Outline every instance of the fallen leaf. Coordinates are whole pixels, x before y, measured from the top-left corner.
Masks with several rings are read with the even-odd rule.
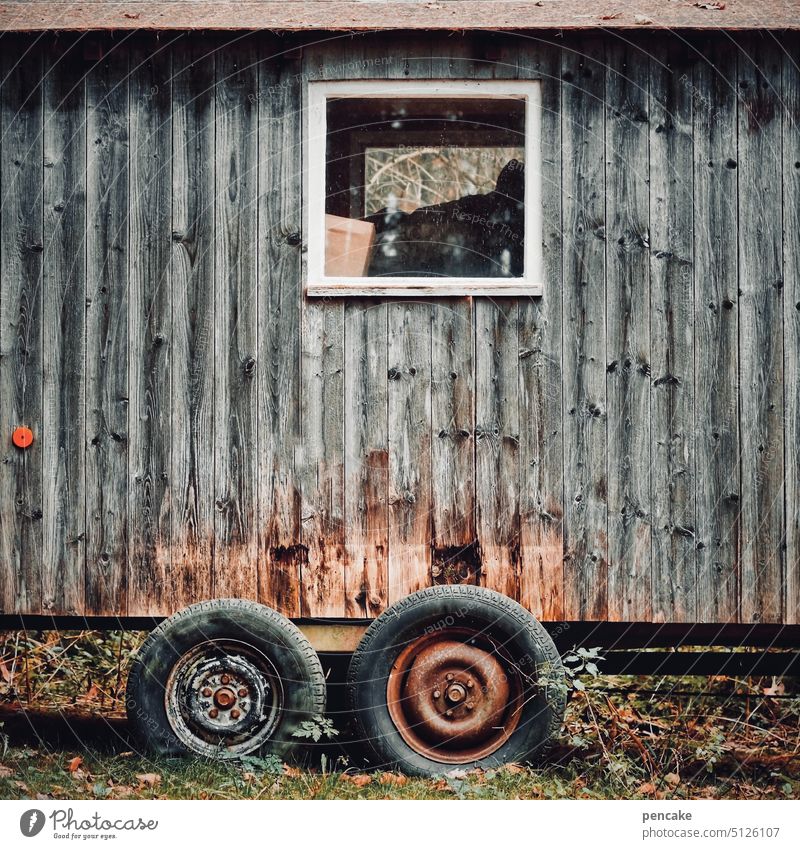
[[[619,12],[603,15],[600,18],[600,20],[613,20],[619,18],[622,14]]]
[[[772,686],[763,688],[763,694],[769,696],[783,695],[785,692],[785,686],[780,679],[774,680]]]
[[[656,788],[654,784],[650,782],[646,782],[638,788],[638,794],[645,796],[654,796],[656,793]]]
[[[372,777],[366,774],[359,774],[353,775],[347,774],[343,774],[342,779],[360,788],[365,786],[371,783]]]
[[[391,773],[382,773],[379,780],[381,785],[388,786],[403,786],[408,783],[408,778],[403,775]]]
[[[653,23],[652,19],[646,16],[638,14],[634,16],[634,20],[637,25],[648,25]]]
[[[161,775],[154,773],[137,774],[136,777],[142,786],[153,787],[161,783]]]
[[[696,2],[692,5],[700,9],[707,10],[723,10],[726,8],[726,4],[723,2]]]
[[[76,756],[71,759],[68,764],[68,770],[70,773],[74,773],[78,771],[83,762],[82,756]]]
[[[111,792],[112,797],[120,799],[128,798],[134,793],[134,789],[130,786],[126,785],[120,785],[113,788]]]
[[[525,767],[521,766],[520,764],[514,763],[508,763],[502,768],[506,773],[515,775],[525,773],[526,771]]]
[[[13,770],[1,764],[0,765],[0,778],[7,778],[13,775]]]
[[[98,686],[93,682],[86,694],[82,697],[82,701],[89,702],[94,701],[98,696],[100,692]]]
[[[449,771],[445,774],[448,779],[462,780],[466,778],[469,774],[467,770],[463,769],[454,769]]]
[[[299,768],[284,764],[283,769],[284,775],[291,778],[297,778],[302,776],[302,772]]]
[[[665,779],[666,783],[673,787],[678,786],[681,782],[680,776],[676,773],[669,773],[665,775]]]
[[[11,673],[7,666],[2,658],[0,658],[0,675],[5,683],[11,683]]]

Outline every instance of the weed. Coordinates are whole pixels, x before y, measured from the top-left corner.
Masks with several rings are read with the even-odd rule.
[[[309,720],[303,721],[298,729],[293,732],[293,737],[310,739],[317,743],[324,737],[329,740],[338,735],[339,731],[335,728],[331,719],[318,715]]]

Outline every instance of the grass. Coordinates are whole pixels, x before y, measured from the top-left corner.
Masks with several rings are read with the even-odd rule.
[[[586,690],[573,689],[562,737],[546,761],[535,769],[515,764],[489,772],[455,770],[440,778],[422,781],[384,770],[367,771],[356,748],[340,742],[310,749],[302,766],[282,764],[270,758],[220,764],[196,759],[154,759],[139,751],[129,736],[121,708],[128,659],[141,634],[80,632],[0,635],[0,799],[154,798],[227,799],[363,798],[420,799],[704,798],[779,799],[800,797],[800,696],[790,679],[658,678],[580,674]],[[331,714],[344,742],[349,728],[347,714]]]

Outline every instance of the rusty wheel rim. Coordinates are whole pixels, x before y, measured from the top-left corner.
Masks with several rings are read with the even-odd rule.
[[[522,679],[516,667],[486,636],[464,629],[448,629],[415,640],[403,649],[391,669],[387,684],[387,703],[391,719],[404,741],[417,753],[441,763],[467,763],[484,758],[495,752],[507,741],[519,724],[522,706]]]
[[[165,699],[168,720],[177,737],[192,752],[215,757],[240,756],[255,751],[271,736],[280,718],[284,699],[280,679],[271,661],[255,647],[235,640],[210,640],[196,646],[178,659],[167,681]]]

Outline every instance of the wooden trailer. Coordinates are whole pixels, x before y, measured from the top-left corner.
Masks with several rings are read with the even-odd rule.
[[[128,714],[156,750],[236,755],[262,749],[288,754],[297,723],[324,710],[325,686],[317,651],[354,651],[346,689],[372,758],[425,774],[463,763],[491,764],[538,753],[558,730],[565,694],[557,645],[800,647],[800,43],[797,5],[734,0],[721,4],[562,2],[243,2],[1,3],[0,11],[0,625],[59,628],[80,622],[155,628],[138,655],[129,682]],[[627,654],[620,668],[644,668]]]

